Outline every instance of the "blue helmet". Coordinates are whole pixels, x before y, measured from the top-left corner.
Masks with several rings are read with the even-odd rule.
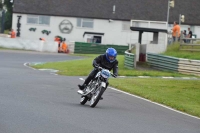
[[[106,59],[110,62],[114,62],[116,59],[117,55],[117,51],[113,48],[108,48],[106,51]]]

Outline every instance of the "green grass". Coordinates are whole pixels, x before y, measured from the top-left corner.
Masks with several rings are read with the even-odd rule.
[[[11,30],[4,30],[4,34],[8,34],[10,31]]]
[[[54,69],[59,70],[58,74],[72,76],[84,76],[88,75],[93,68],[92,65],[92,63],[93,59],[98,55],[78,55],[81,56],[88,57],[88,58],[80,60],[67,61],[63,62],[51,62],[34,66],[32,67],[39,69],[43,69],[45,68],[50,69]],[[117,58],[119,62],[119,75],[122,76],[167,76],[178,77],[185,76],[185,75],[173,72],[168,72],[152,70],[131,70],[124,67],[124,57],[123,55],[119,55]]]
[[[0,50],[22,50],[26,51],[30,51],[32,50],[27,50],[14,48],[9,48],[1,47],[0,45]]]
[[[179,43],[175,43],[175,44],[168,45],[167,51],[161,54],[169,56],[171,56],[179,58],[191,59],[200,60],[200,52],[196,52],[184,51],[179,50],[180,45]],[[194,48],[199,49],[200,49],[200,46],[194,46]],[[187,47],[190,49],[191,46],[189,46],[183,48],[187,48]]]
[[[0,50],[4,50],[8,48],[1,47],[0,45]]]
[[[200,41],[197,41],[196,44],[200,44]]]
[[[152,78],[150,79],[146,79],[130,78],[126,78],[124,79],[110,79],[110,85],[123,91],[143,97],[152,101],[160,103],[171,107],[178,110],[200,117],[200,80],[179,80],[159,79]]]

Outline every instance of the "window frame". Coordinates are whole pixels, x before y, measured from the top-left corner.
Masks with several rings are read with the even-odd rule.
[[[50,25],[50,20],[51,16],[37,15],[27,15],[27,20],[27,24],[35,25],[39,25],[48,26]],[[41,22],[40,24],[40,19],[43,17],[48,17],[49,18],[48,22],[49,20],[48,24],[47,24]],[[36,18],[37,19],[37,23],[32,23],[28,22],[28,20],[31,18]]]
[[[86,28],[93,29],[94,27],[94,19],[82,18],[77,18],[77,27],[80,28]],[[83,23],[90,23],[93,25],[91,27],[87,27],[83,26]],[[79,21],[80,21],[81,22],[79,22]],[[79,24],[80,23],[80,26]]]

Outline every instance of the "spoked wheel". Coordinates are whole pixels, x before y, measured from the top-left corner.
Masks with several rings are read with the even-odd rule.
[[[98,89],[96,93],[94,94],[93,95],[90,102],[90,107],[95,107],[99,101],[101,97],[104,92],[105,88],[101,87],[102,88]]]
[[[82,96],[80,102],[80,104],[84,105],[88,100],[88,97],[86,97]]]

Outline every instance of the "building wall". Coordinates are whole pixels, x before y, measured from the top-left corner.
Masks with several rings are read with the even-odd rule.
[[[193,33],[197,35],[197,38],[200,38],[200,26],[194,26],[194,30]]]
[[[109,22],[108,20],[98,19],[94,19],[94,26],[92,29],[88,28],[83,28],[77,27],[77,18],[71,17],[63,17],[51,16],[50,19],[50,25],[43,25],[27,24],[27,15],[25,14],[15,14],[14,12],[13,17],[13,22],[12,27],[16,32],[17,28],[17,24],[18,18],[17,16],[20,15],[22,16],[20,21],[21,25],[21,38],[32,39],[38,39],[41,37],[45,38],[47,40],[52,41],[56,35],[62,36],[63,37],[67,39],[67,41],[76,41],[85,42],[86,40],[83,36],[84,32],[93,32],[104,33],[103,39],[102,39],[104,44],[112,44],[127,45],[130,43],[137,43],[139,34],[138,32],[129,30],[123,30],[123,23],[125,23],[129,25],[130,23],[128,20],[127,22],[121,21],[115,21]],[[69,20],[73,25],[73,29],[71,33],[69,34],[64,34],[60,32],[59,28],[59,24],[65,19]],[[142,43],[146,44],[153,40],[153,34],[151,33],[143,33],[143,38]],[[49,35],[42,34],[42,30],[52,31]],[[31,28],[36,28],[36,32],[30,31],[28,30]],[[145,24],[141,23],[140,26],[145,26]]]

